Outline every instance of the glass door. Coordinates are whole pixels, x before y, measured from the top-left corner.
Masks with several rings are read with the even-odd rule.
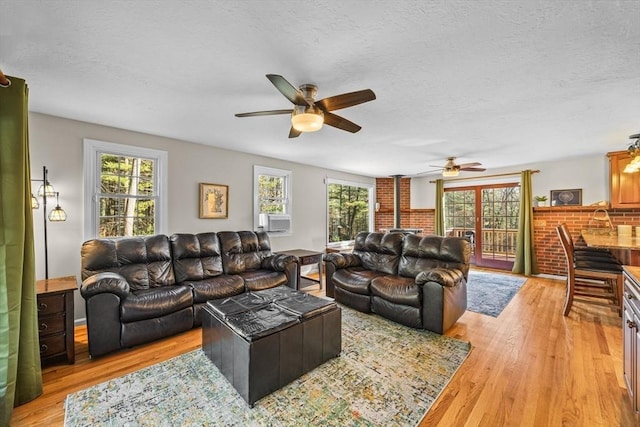
[[[445,189],[445,231],[446,235],[466,237],[470,241],[472,248],[472,256],[471,263],[475,265],[510,270],[514,263],[519,216],[520,196],[520,186],[516,183],[510,184],[498,184],[483,186],[462,187]]]

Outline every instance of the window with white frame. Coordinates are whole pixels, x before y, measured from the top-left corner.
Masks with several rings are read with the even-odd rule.
[[[328,244],[336,244],[349,242],[354,240],[357,233],[361,231],[369,231],[373,229],[373,210],[374,190],[373,185],[329,179],[327,181],[327,214]]]
[[[85,238],[134,236],[166,233],[167,203],[166,190],[167,152],[163,151],[100,141],[84,139],[85,197]]]
[[[290,233],[292,230],[291,226],[292,204],[292,171],[254,165],[254,229],[272,232],[281,232]]]

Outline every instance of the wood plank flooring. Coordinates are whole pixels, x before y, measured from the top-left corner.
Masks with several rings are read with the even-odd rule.
[[[447,335],[471,342],[473,348],[468,358],[422,421],[422,426],[638,426],[640,420],[633,414],[622,376],[622,332],[620,316],[607,308],[575,303],[569,317],[563,317],[564,281],[532,277],[526,283],[499,317],[495,318],[467,311],[455,326],[447,331]],[[67,394],[165,360],[200,347],[202,331],[198,328],[157,342],[96,359],[88,358],[86,327],[76,327],[76,364],[49,367],[43,370],[44,394],[35,400],[14,409],[10,426],[27,426],[31,425],[54,426],[62,425],[64,418],[64,400]]]

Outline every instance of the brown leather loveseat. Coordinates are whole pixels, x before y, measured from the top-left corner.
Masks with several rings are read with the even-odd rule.
[[[201,310],[208,300],[230,297],[245,292],[270,288],[282,285],[297,289],[298,265],[295,257],[281,254],[272,254],[269,236],[264,232],[242,231],[225,231],[214,233],[160,235],[112,239],[95,239],[83,243],[81,253],[82,277],[81,294],[85,300],[89,347],[89,352],[92,357],[166,337],[201,325]]]
[[[430,236],[422,237],[411,234],[395,233],[361,232],[356,237],[352,253],[333,253],[325,255],[327,295],[333,297],[339,302],[363,312],[372,312],[394,321],[411,327],[429,330],[441,334],[454,324],[465,311],[467,306],[467,281],[470,257],[470,244],[465,238]]]

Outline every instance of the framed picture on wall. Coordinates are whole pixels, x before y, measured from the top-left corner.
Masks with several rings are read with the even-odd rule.
[[[582,189],[569,189],[567,190],[551,190],[550,194],[551,206],[582,206]]]
[[[227,185],[204,183],[200,183],[199,212],[199,218],[209,219],[228,218],[228,203],[229,191]]]

